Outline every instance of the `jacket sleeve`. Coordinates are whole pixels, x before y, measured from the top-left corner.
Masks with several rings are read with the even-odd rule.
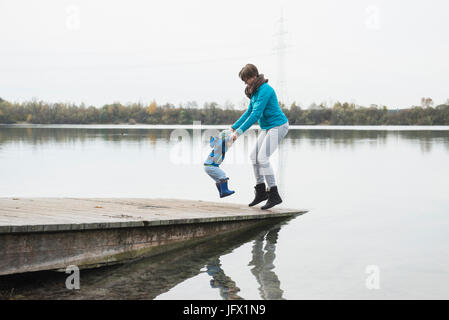
[[[240,125],[240,127],[236,130],[239,135],[243,134],[247,129],[251,127],[254,123],[260,119],[271,95],[271,91],[266,89],[264,90],[260,90],[260,91],[256,100],[254,103],[253,107],[251,112],[244,122]],[[249,108],[247,112],[250,111]]]
[[[241,125],[248,117],[251,114],[252,110],[252,103],[250,103],[248,108],[245,113],[243,113],[241,117],[231,126],[234,130],[237,130]]]

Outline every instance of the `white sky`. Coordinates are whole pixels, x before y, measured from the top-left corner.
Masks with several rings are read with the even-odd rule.
[[[391,108],[402,108],[420,104],[421,97],[431,97],[437,105],[449,99],[449,0],[384,1],[347,0],[281,1],[192,0],[188,1],[83,0],[0,0],[0,97],[12,101],[22,101],[36,98],[51,102],[75,102],[98,106],[116,101],[124,103],[135,102],[182,103],[195,100],[202,106],[205,101],[223,103],[228,100],[238,107],[245,101],[244,85],[238,77],[238,71],[247,63],[254,63],[268,79],[279,95],[289,102],[295,101],[305,108],[313,102],[349,101],[363,105],[384,104]],[[285,66],[286,96],[279,85],[279,71],[278,56],[274,49],[279,39],[275,35],[279,30],[281,6],[284,10],[287,49],[284,60]]]

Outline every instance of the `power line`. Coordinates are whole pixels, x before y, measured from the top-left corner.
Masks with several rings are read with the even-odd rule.
[[[33,66],[27,67],[23,66],[13,67],[10,66],[6,67],[0,67],[0,71],[6,72],[9,71],[36,71],[60,69],[60,70],[73,69],[139,69],[143,69],[174,66],[187,65],[210,63],[217,63],[226,61],[241,60],[248,60],[257,57],[261,57],[272,56],[274,53],[261,53],[259,54],[254,54],[249,56],[245,56],[223,57],[204,59],[185,61],[178,61],[149,64],[120,65],[116,64],[108,65],[84,65],[62,66],[64,65],[56,66]]]

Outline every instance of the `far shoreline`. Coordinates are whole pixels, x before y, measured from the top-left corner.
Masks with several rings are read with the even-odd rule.
[[[32,124],[24,122],[23,123],[3,124],[0,123],[0,128],[56,128],[67,129],[71,128],[88,129],[224,129],[229,128],[232,124],[226,125],[184,124],[130,124],[126,123],[114,124],[112,123],[104,124]],[[289,129],[302,130],[361,130],[384,131],[449,131],[449,125],[289,125]],[[256,124],[247,130],[261,129]]]

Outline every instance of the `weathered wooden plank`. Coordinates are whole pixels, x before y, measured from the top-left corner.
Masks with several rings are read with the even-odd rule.
[[[263,211],[258,208],[237,204],[226,204],[211,202],[170,199],[121,199],[99,198],[15,198],[0,198],[0,233],[21,232],[38,232],[72,230],[83,230],[160,225],[199,223],[270,218],[274,216],[288,216],[305,212],[305,210],[298,210],[279,208]]]

